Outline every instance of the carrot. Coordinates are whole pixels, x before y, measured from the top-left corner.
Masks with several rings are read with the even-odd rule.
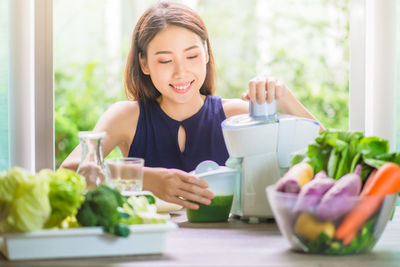
[[[374,195],[382,196],[392,194],[399,192],[400,188],[400,167],[394,163],[388,162],[378,169],[376,173],[372,178],[371,183],[372,183],[370,187],[369,192],[365,192],[367,196]]]
[[[356,233],[354,232],[344,238],[342,242],[344,245],[350,245],[350,244],[356,235]]]
[[[360,196],[364,196],[368,194],[371,190],[372,185],[374,184],[375,178],[377,171],[377,169],[374,169],[370,174],[367,179],[360,194]]]
[[[358,232],[369,218],[376,210],[380,205],[384,197],[367,197],[360,200],[360,201],[356,206],[344,219],[338,228],[335,234],[335,238],[339,240],[345,239],[343,243],[347,245],[351,243],[351,242]]]
[[[339,240],[345,239],[344,243],[350,244],[356,234],[370,217],[379,207],[385,196],[386,195],[397,193],[400,189],[400,167],[393,163],[385,163],[382,167],[378,169],[375,175],[369,177],[366,183],[367,187],[363,189],[363,197],[353,210],[345,217],[335,234],[335,238]]]

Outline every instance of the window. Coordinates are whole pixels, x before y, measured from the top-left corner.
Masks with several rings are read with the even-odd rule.
[[[247,89],[247,82],[255,73],[266,73],[281,78],[307,107],[328,127],[347,129],[350,120],[350,129],[364,131],[381,136],[379,129],[387,128],[381,137],[397,139],[397,151],[400,147],[400,115],[400,88],[400,38],[398,30],[393,33],[395,44],[391,43],[397,52],[395,64],[398,69],[395,73],[397,96],[396,100],[376,91],[381,98],[377,102],[394,110],[397,116],[385,114],[379,106],[368,106],[375,97],[364,89],[369,86],[366,68],[373,66],[367,59],[370,42],[366,24],[371,23],[380,33],[384,27],[380,22],[394,21],[399,30],[400,1],[328,0],[321,1],[303,0],[286,0],[277,2],[270,0],[231,1],[191,0],[183,2],[198,10],[208,28],[216,61],[219,78],[217,82],[217,94],[223,97],[240,97],[240,93]],[[21,121],[20,126],[27,127],[28,131],[15,131],[19,136],[28,139],[29,147],[20,146],[19,155],[30,154],[26,162],[38,160],[41,164],[33,163],[37,169],[50,165],[53,157],[52,124],[55,120],[57,167],[78,142],[77,131],[91,129],[102,112],[113,102],[124,99],[122,80],[122,74],[133,28],[138,18],[147,7],[157,1],[123,0],[92,0],[78,1],[72,5],[68,0],[37,0],[33,1],[7,0],[0,3],[0,170],[9,167],[16,149],[12,146],[14,135],[9,133],[11,122]],[[25,79],[15,78],[8,64],[15,62],[9,52],[14,18],[25,18],[19,12],[28,8],[28,3],[33,11],[35,20],[34,37],[30,49],[37,48],[33,65],[34,91],[28,91],[30,95],[19,92],[23,97],[12,103],[10,93],[22,88],[11,88],[10,77],[20,81]],[[25,116],[8,111],[14,107],[23,106],[20,101],[33,101],[34,120],[22,122]],[[49,47],[49,40],[54,41],[55,83],[55,114],[53,119],[52,110],[53,91],[51,87],[53,52]],[[383,11],[382,20],[370,22],[368,12],[381,10],[367,4],[391,6]],[[350,15],[358,12],[362,15],[354,28],[358,31],[349,32],[349,27],[352,23]],[[371,128],[365,124],[375,112],[382,112],[374,119],[382,124],[377,123]],[[359,46],[354,46],[351,38],[356,38]],[[43,65],[37,64],[43,57],[47,63]],[[352,122],[363,122],[353,129]],[[351,57],[359,51],[359,59]],[[350,119],[348,113],[348,101],[350,105]],[[353,70],[360,70],[356,77]],[[54,11],[54,25],[51,19]],[[348,92],[350,79],[350,98]],[[395,10],[394,16],[389,10]],[[353,48],[351,53],[349,42]]]
[[[0,12],[7,12],[0,19],[8,18],[8,27],[5,32],[7,41],[1,43],[1,53],[5,52],[7,56],[6,60],[0,62],[9,69],[4,79],[2,74],[2,82],[5,86],[1,88],[2,92],[8,92],[6,103],[8,107],[8,123],[1,124],[7,131],[8,162],[5,167],[21,166],[31,172],[46,168],[54,168],[53,137],[53,87],[51,31],[52,27],[51,15],[52,11],[51,0],[26,1],[22,0],[0,1],[4,7]],[[2,117],[2,121],[6,119]]]
[[[9,0],[4,1],[0,1],[0,152],[0,170],[4,170],[9,167],[8,146],[8,77],[9,55],[8,51],[9,37],[8,39],[9,33]]]
[[[349,49],[349,0],[339,0],[316,1],[304,0],[264,1],[214,1],[210,0],[199,3],[197,7],[208,26],[219,72],[221,78],[216,92],[226,97],[239,97],[247,87],[247,81],[256,74],[263,73],[282,79],[300,100],[326,127],[348,129],[348,105]]]
[[[328,127],[348,129],[348,107],[349,39],[348,23],[349,19],[348,0],[334,0],[320,1],[298,0],[272,1],[250,0],[220,1],[206,0],[204,1],[181,1],[197,10],[205,22],[209,32],[212,47],[216,61],[218,76],[216,94],[226,98],[240,97],[247,88],[247,81],[258,73],[266,73],[282,79],[308,108]],[[54,0],[54,36],[56,157],[58,166],[78,143],[77,130],[91,130],[98,118],[112,102],[125,99],[122,81],[126,57],[130,44],[132,32],[138,18],[144,10],[157,1],[123,0],[85,0],[72,5],[67,0]]]

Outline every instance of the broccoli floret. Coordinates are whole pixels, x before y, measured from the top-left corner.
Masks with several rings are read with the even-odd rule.
[[[130,232],[130,230],[128,226],[123,224],[118,224],[116,225],[115,225],[111,228],[110,228],[108,232],[117,236],[120,236],[125,237],[129,236]]]
[[[83,226],[98,226],[98,221],[97,217],[92,210],[90,206],[89,202],[84,202],[81,206],[76,216],[78,223]]]
[[[79,224],[83,226],[102,226],[105,231],[118,236],[129,236],[129,228],[119,224],[120,214],[117,207],[121,207],[126,200],[119,192],[104,185],[102,185],[87,192],[84,203],[83,203],[76,216]]]

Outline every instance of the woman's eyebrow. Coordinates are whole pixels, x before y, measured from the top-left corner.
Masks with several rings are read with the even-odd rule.
[[[198,45],[194,45],[192,46],[191,46],[187,48],[184,50],[185,52],[192,49],[199,48],[199,46]]]
[[[173,52],[169,51],[158,51],[154,53],[154,55],[165,54],[170,54]],[[199,47],[198,45],[193,45],[183,50],[185,51],[185,52],[196,48],[200,48]]]

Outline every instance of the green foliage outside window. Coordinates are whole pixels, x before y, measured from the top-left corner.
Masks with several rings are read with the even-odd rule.
[[[85,131],[92,130],[102,113],[107,109],[109,105],[124,98],[122,89],[119,95],[108,94],[106,86],[106,76],[103,66],[96,62],[91,62],[86,65],[82,66],[77,65],[55,71],[55,82],[56,86],[55,95],[55,118],[56,166],[58,167],[73,149],[79,144],[78,131]],[[118,155],[118,150],[114,150],[112,156]]]
[[[348,24],[348,0],[324,0],[324,4],[328,5],[344,19],[338,23],[342,30],[342,34],[331,38],[331,42],[335,44],[339,53],[337,60],[340,64],[335,69],[325,56],[327,52],[323,50],[310,52],[310,48],[305,47],[306,52],[311,53],[300,57],[295,43],[289,46],[274,42],[267,48],[257,46],[258,31],[268,26],[273,34],[287,35],[289,41],[290,34],[299,29],[303,29],[306,44],[317,44],[320,48],[325,45],[320,40],[328,35],[331,25],[322,19],[318,21],[305,21],[298,12],[284,18],[294,25],[294,29],[285,33],[276,25],[267,21],[265,25],[261,24],[254,15],[257,10],[257,4],[263,1],[219,1],[203,0],[198,2],[198,9],[208,28],[216,62],[217,72],[216,94],[226,98],[240,98],[242,92],[246,91],[248,82],[262,67],[257,66],[262,49],[268,49],[270,56],[264,64],[271,74],[282,79],[305,106],[328,128],[348,129],[348,39],[349,35]],[[82,65],[68,65],[56,70],[55,75],[55,117],[56,139],[56,162],[57,168],[79,142],[77,132],[83,130],[91,130],[101,115],[112,103],[125,99],[122,85],[118,92],[109,89],[110,85],[107,76],[107,63],[92,62]],[[270,19],[274,22],[284,15],[277,12]],[[117,156],[121,153],[117,148],[110,156]],[[120,80],[122,84],[122,76],[123,66],[121,66]],[[286,0],[286,3],[296,0]]]

